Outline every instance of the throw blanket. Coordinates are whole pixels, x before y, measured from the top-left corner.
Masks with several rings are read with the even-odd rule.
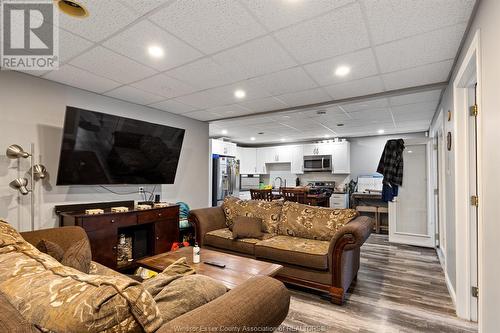
[[[143,282],[143,286],[153,297],[157,304],[164,323],[168,322],[177,317],[209,302],[224,294],[227,290],[222,283],[204,275],[196,275],[194,269],[187,264],[186,258],[181,258],[169,266],[155,277],[147,280]]]

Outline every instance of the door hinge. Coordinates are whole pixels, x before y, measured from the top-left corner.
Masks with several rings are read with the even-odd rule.
[[[476,206],[477,207],[479,203],[479,199],[478,196],[474,195],[472,196],[471,197],[471,204],[472,206]]]
[[[478,113],[478,108],[477,104],[475,104],[470,107],[470,115],[476,117],[477,117]]]
[[[471,293],[473,297],[478,298],[479,292],[478,287],[473,286],[472,288],[471,286]]]
[[[434,194],[437,195],[439,194],[439,189],[434,189]]]

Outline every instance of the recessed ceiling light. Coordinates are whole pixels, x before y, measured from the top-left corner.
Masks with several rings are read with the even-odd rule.
[[[68,0],[58,0],[57,3],[59,10],[64,13],[70,16],[75,17],[81,18],[88,17],[89,13],[85,7],[77,2],[78,1]]]
[[[164,55],[164,51],[162,47],[155,45],[153,45],[148,47],[148,51],[149,55],[155,58],[162,58]]]
[[[413,153],[413,151],[409,150],[408,153]]]
[[[324,138],[330,138],[330,136],[331,135],[328,134],[324,135]]]
[[[246,92],[243,90],[239,89],[234,92],[234,96],[239,99],[241,99],[245,97],[246,96]]]
[[[385,132],[385,130],[384,129],[380,129],[376,132],[378,132],[378,134],[384,134]]]
[[[350,67],[343,65],[338,67],[337,67],[335,71],[335,75],[338,76],[342,77],[347,75],[349,74],[351,70]]]
[[[251,137],[250,139],[251,141],[255,141],[257,139],[255,137]]]
[[[229,133],[228,132],[226,129],[223,129],[221,132],[221,134],[225,135]]]
[[[281,138],[280,140],[281,142],[285,142],[287,140],[285,138]]]

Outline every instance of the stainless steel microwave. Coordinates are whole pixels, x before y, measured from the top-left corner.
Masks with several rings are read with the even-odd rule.
[[[332,156],[330,155],[310,155],[308,156],[304,156],[304,171],[310,171],[308,172],[315,171],[332,171]]]

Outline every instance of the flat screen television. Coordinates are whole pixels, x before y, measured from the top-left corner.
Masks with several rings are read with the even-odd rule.
[[[177,128],[152,123],[68,106],[66,110],[62,142],[57,179],[57,185],[95,185],[118,184],[173,184],[174,182],[180,156],[185,130]]]

